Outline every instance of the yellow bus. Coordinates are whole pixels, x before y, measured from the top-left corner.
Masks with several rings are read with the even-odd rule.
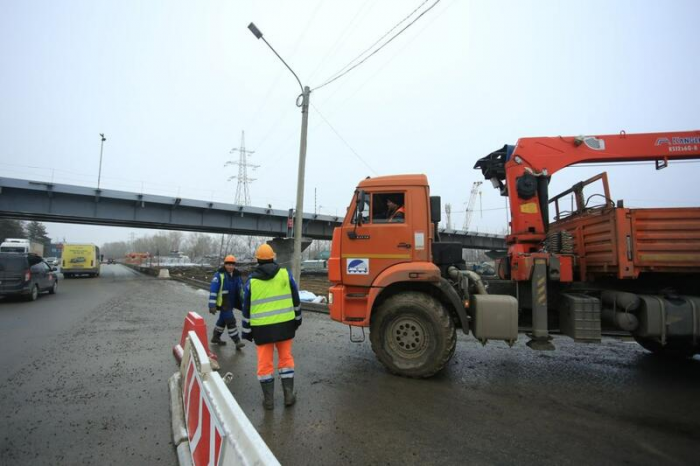
[[[61,271],[66,278],[82,274],[95,277],[99,276],[100,272],[100,256],[99,249],[96,245],[90,244],[64,244],[63,248],[61,264]]]

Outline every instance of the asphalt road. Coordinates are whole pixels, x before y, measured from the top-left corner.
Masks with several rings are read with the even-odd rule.
[[[177,370],[169,350],[182,326],[183,305],[180,294],[167,291],[183,287],[145,277],[119,265],[103,265],[101,277],[60,280],[57,295],[43,295],[35,302],[0,300],[0,465],[47,464],[176,464],[176,457],[171,441],[167,378]],[[180,291],[182,295],[195,297],[188,290]]]
[[[255,376],[255,349],[250,343],[239,353],[230,344],[218,350],[223,372],[234,373],[229,389],[282,464],[697,464],[700,451],[700,359],[672,362],[648,354],[634,343],[606,340],[600,345],[575,345],[564,338],[555,339],[558,352],[536,353],[525,346],[523,336],[513,349],[496,342],[483,347],[471,338],[460,336],[452,363],[440,375],[428,380],[412,380],[389,375],[375,359],[368,343],[351,344],[347,328],[330,321],[328,316],[306,313],[295,344],[298,403],[285,410],[278,382],[275,411],[261,409],[261,392]],[[62,280],[57,296],[42,296],[36,303],[0,302],[0,464],[175,464],[176,459],[170,436],[167,379],[176,371],[170,348],[179,338],[185,312],[203,309],[207,294],[182,284],[140,276],[121,266],[105,266],[99,279]],[[215,317],[206,315],[210,330]]]

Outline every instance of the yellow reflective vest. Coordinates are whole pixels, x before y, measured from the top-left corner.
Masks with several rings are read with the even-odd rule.
[[[281,267],[275,277],[269,280],[263,280],[252,278],[250,282],[250,326],[261,326],[272,325],[289,321],[294,320],[295,316],[288,271]]]

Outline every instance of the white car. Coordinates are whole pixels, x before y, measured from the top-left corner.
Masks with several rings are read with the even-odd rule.
[[[59,258],[55,257],[47,257],[43,259],[51,266],[58,266],[60,261],[59,262]]]

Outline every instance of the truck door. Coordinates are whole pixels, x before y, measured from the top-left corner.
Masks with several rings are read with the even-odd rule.
[[[341,262],[342,283],[351,286],[370,286],[382,271],[395,264],[412,261],[415,249],[412,221],[416,217],[409,194],[405,191],[382,191],[365,192],[362,213],[362,221],[358,224],[357,208],[350,221],[345,223],[342,229],[343,243]]]

